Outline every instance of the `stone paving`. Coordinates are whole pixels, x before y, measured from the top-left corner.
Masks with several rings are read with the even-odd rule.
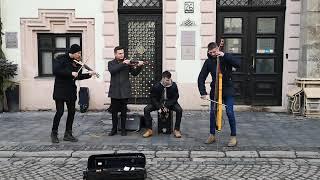
[[[221,158],[199,159],[177,158],[152,158],[147,160],[147,166],[146,166],[148,177],[147,179],[160,180],[171,180],[175,179],[180,180],[203,180],[216,179],[231,180],[254,179],[268,179],[281,180],[285,179],[296,180],[302,180],[306,179],[315,180],[319,179],[320,175],[320,159],[311,159],[307,160],[303,159],[287,159],[265,158]],[[31,180],[52,180],[82,179],[83,171],[86,168],[87,158],[0,158],[0,180],[22,179]]]
[[[58,144],[52,144],[49,137],[54,112],[25,112],[0,114],[0,180],[27,179],[82,179],[82,172],[86,169],[87,157],[91,154],[140,151],[147,155],[147,163],[148,179],[188,179],[192,180],[227,179],[282,179],[320,179],[320,138],[319,133],[320,119],[294,116],[283,113],[253,112],[236,112],[239,145],[231,149],[226,147],[230,132],[227,119],[219,136],[219,140],[216,144],[207,145],[203,144],[208,134],[208,122],[209,114],[205,111],[188,111],[183,114],[181,129],[184,136],[180,139],[176,139],[171,135],[155,134],[152,138],[142,139],[142,132],[130,132],[125,137],[118,135],[112,137],[106,136],[111,128],[111,116],[106,112],[91,112],[83,114],[77,112],[74,125],[74,134],[80,139],[76,144],[62,141]],[[66,112],[61,121],[59,132],[62,140],[66,116]],[[157,125],[155,121],[153,126],[155,133]]]
[[[142,138],[143,131],[137,132],[130,132],[125,137],[118,135],[112,137],[106,136],[111,128],[111,115],[106,112],[91,112],[83,114],[79,113],[76,114],[74,126],[74,133],[80,140],[76,143],[62,142],[57,145],[53,145],[50,141],[49,135],[51,130],[53,112],[32,112],[6,113],[0,114],[0,150],[28,151],[55,150],[115,150],[119,149],[158,150],[219,150],[223,151],[232,150],[287,150],[320,151],[320,137],[319,135],[320,119],[294,116],[283,113],[251,112],[236,112],[237,126],[237,135],[239,143],[236,148],[226,148],[230,132],[228,123],[226,118],[222,131],[219,135],[220,139],[218,143],[210,145],[203,144],[208,135],[209,115],[207,111],[189,111],[183,113],[181,128],[183,135],[182,139],[177,139],[170,135],[156,134],[151,138]],[[61,121],[59,132],[62,140],[65,124],[66,112]],[[156,133],[157,122],[154,120],[154,130]]]

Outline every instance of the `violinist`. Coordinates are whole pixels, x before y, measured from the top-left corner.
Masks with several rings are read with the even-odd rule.
[[[55,100],[56,108],[56,112],[54,117],[51,135],[51,139],[52,143],[59,143],[58,134],[58,128],[60,120],[64,112],[64,102],[67,105],[68,113],[65,132],[63,140],[66,141],[76,142],[79,140],[73,136],[72,131],[72,127],[74,119],[75,111],[75,102],[77,98],[77,91],[76,93],[77,88],[74,80],[81,80],[90,78],[97,73],[93,72],[95,71],[90,71],[86,74],[82,74],[81,66],[73,61],[81,59],[81,48],[78,44],[73,44],[67,53],[62,55],[57,56],[53,63],[53,73],[55,77],[54,87],[53,94],[53,99]]]
[[[126,123],[127,111],[127,106],[128,100],[131,96],[131,84],[129,80],[129,73],[134,76],[137,76],[141,72],[144,61],[133,61],[133,62],[129,60],[124,58],[124,48],[120,46],[114,47],[114,54],[115,58],[108,62],[108,69],[111,75],[109,91],[108,95],[111,99],[111,103],[112,109],[111,108],[112,116],[112,129],[108,136],[113,136],[117,134],[118,116],[118,112],[121,112],[121,135],[125,136],[127,135],[125,127]]]
[[[220,50],[216,42],[212,42],[208,44],[208,51],[207,53],[208,59],[206,59],[204,63],[200,73],[198,77],[198,88],[202,99],[207,100],[214,100],[215,93],[216,67],[217,58],[219,55],[220,62],[220,66],[223,77],[222,86],[222,98],[226,107],[226,113],[228,118],[231,131],[231,137],[228,146],[231,147],[236,146],[237,142],[236,135],[236,122],[234,113],[233,109],[234,103],[234,90],[232,78],[232,68],[240,68],[240,61],[229,53],[225,53]],[[212,108],[215,102],[211,101],[210,116],[210,134],[208,138],[205,143],[210,144],[216,141],[215,133],[215,129],[216,119],[214,111]],[[210,84],[211,89],[210,92],[210,97],[208,96],[205,85],[205,81],[209,73],[212,77],[212,81]]]

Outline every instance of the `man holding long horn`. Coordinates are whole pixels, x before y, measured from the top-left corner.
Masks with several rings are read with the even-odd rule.
[[[231,132],[231,138],[228,144],[229,147],[235,146],[237,144],[236,135],[236,126],[235,117],[233,109],[234,103],[234,90],[232,78],[232,67],[239,68],[240,66],[240,61],[232,56],[231,54],[220,51],[218,46],[216,42],[212,42],[208,44],[208,50],[207,54],[208,58],[204,63],[200,73],[198,77],[198,88],[202,99],[206,100],[210,100],[211,103],[210,110],[210,135],[205,143],[210,144],[216,141],[215,132],[216,119],[214,110],[212,108],[214,104],[212,103],[218,103],[214,101],[215,91],[215,86],[217,61],[217,57],[221,58],[220,59],[220,69],[223,75],[222,94],[223,100],[226,106],[226,111],[229,121]],[[212,80],[210,84],[211,89],[210,92],[210,99],[207,94],[205,86],[205,81],[209,73],[211,74]]]

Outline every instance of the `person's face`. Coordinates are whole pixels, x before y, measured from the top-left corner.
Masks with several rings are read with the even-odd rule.
[[[79,60],[80,58],[81,60],[81,51],[77,52],[71,55],[73,59]]]
[[[217,53],[219,52],[219,48],[217,46],[216,48],[209,50],[208,49],[208,54],[209,54],[214,57],[218,55]]]
[[[124,50],[122,49],[118,50],[117,50],[115,54],[113,55],[115,55],[115,59],[119,60],[120,59],[124,59]]]
[[[164,77],[163,80],[164,85],[166,86],[171,84],[171,78]]]

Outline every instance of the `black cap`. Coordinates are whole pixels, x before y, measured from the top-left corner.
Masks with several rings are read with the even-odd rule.
[[[81,51],[81,47],[77,44],[73,44],[73,46],[72,44],[69,50],[69,53],[73,54],[78,52]]]

